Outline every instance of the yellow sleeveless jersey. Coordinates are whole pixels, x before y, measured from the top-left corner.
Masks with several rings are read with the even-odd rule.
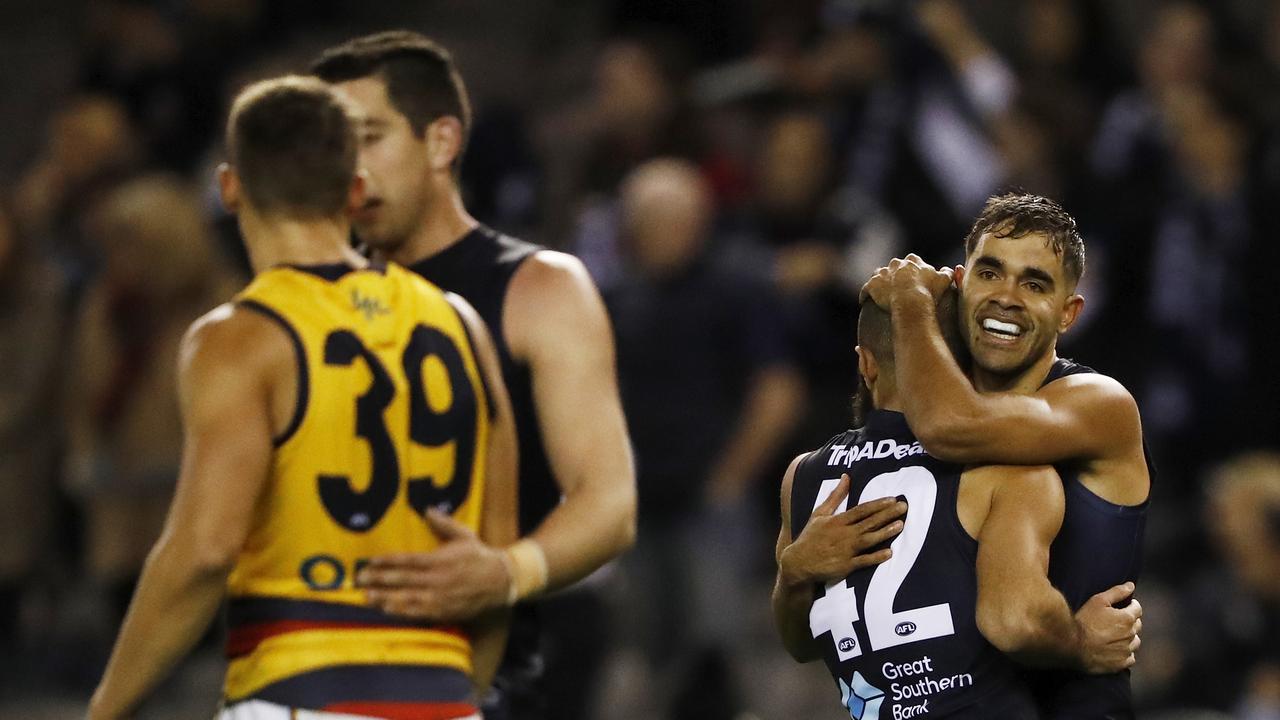
[[[257,508],[253,528],[229,578],[227,700],[261,697],[316,708],[317,693],[332,692],[333,668],[449,669],[470,674],[470,644],[459,629],[402,621],[369,608],[353,577],[367,558],[384,553],[429,551],[438,545],[422,516],[427,507],[439,507],[470,528],[479,529],[490,407],[472,345],[462,321],[439,289],[396,265],[355,271],[341,266],[281,267],[262,272],[236,299],[241,308],[265,314],[280,323],[292,337],[298,359],[298,399],[291,425],[276,439],[271,475]]]

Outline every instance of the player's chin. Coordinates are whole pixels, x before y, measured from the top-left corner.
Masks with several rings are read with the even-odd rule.
[[[976,366],[986,372],[998,375],[1016,374],[1028,366],[1028,353],[1024,351],[1014,352],[1004,348],[981,348],[974,351],[973,359]]]
[[[387,232],[384,227],[375,222],[357,223],[353,225],[356,236],[359,240],[369,247],[376,250],[389,250],[394,248],[396,244],[391,238],[392,234]]]

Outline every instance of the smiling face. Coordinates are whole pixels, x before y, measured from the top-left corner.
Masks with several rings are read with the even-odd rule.
[[[969,255],[960,277],[962,323],[974,363],[975,380],[1000,379],[1002,385],[1020,379],[1032,367],[1052,361],[1057,337],[1073,324],[1083,304],[1083,299],[1075,293],[1075,282],[1067,277],[1062,260],[1044,234],[1034,232],[1018,237],[1001,236],[998,229],[980,236]]]
[[[352,217],[359,238],[376,250],[389,253],[403,245],[425,222],[425,216],[436,192],[428,143],[429,129],[420,137],[414,133],[409,121],[392,103],[384,79],[374,76],[339,83],[334,88],[350,102],[355,117],[359,142],[358,167],[366,172],[366,202]]]

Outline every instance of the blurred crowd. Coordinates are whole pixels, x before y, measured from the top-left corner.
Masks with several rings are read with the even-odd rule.
[[[820,667],[792,669],[767,624],[779,477],[790,457],[847,427],[855,379],[856,292],[863,280],[893,256],[915,251],[934,264],[960,263],[966,229],[988,195],[1012,187],[1057,198],[1080,221],[1087,248],[1086,317],[1060,344],[1060,353],[1120,379],[1137,397],[1157,469],[1139,597],[1148,611],[1134,690],[1149,715],[1195,710],[1247,718],[1280,718],[1280,389],[1268,365],[1280,322],[1272,281],[1280,251],[1280,3],[1275,0],[749,0],[367,3],[368,8],[301,0],[53,0],[67,22],[53,30],[76,54],[47,62],[37,53],[5,58],[4,85],[35,82],[57,91],[18,113],[40,136],[0,138],[0,427],[0,711],[47,697],[83,699],[97,677],[143,561],[161,526],[179,462],[181,436],[174,393],[175,347],[189,322],[231,296],[249,271],[231,221],[217,206],[212,183],[227,100],[247,80],[301,68],[325,44],[365,31],[405,25],[453,48],[474,96],[477,119],[461,175],[469,210],[493,228],[581,256],[602,290],[614,321],[620,382],[638,464],[640,534],[635,550],[578,591],[591,600],[562,619],[550,666],[587,674],[553,685],[569,717],[838,717],[832,688]],[[18,22],[0,32],[0,59],[24,34]]]

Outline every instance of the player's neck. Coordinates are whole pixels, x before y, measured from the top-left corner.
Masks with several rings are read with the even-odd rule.
[[[988,372],[975,365],[973,375],[974,388],[981,393],[995,392],[1008,392],[1027,395],[1035,393],[1043,383],[1057,357],[1056,351],[1052,349],[1023,372],[1007,375]]]
[[[896,412],[904,412],[897,389],[892,383],[880,381],[873,386],[869,387],[872,397],[873,404],[875,409]]]
[[[459,241],[479,224],[466,210],[456,186],[451,184],[449,191],[440,194],[423,215],[423,221],[412,236],[395,250],[388,252],[385,258],[402,265],[410,265],[434,256]]]
[[[368,262],[350,247],[350,228],[346,223],[330,220],[305,220],[253,217],[241,215],[240,225],[254,273],[282,265],[314,265],[344,263],[357,267],[364,267]]]

